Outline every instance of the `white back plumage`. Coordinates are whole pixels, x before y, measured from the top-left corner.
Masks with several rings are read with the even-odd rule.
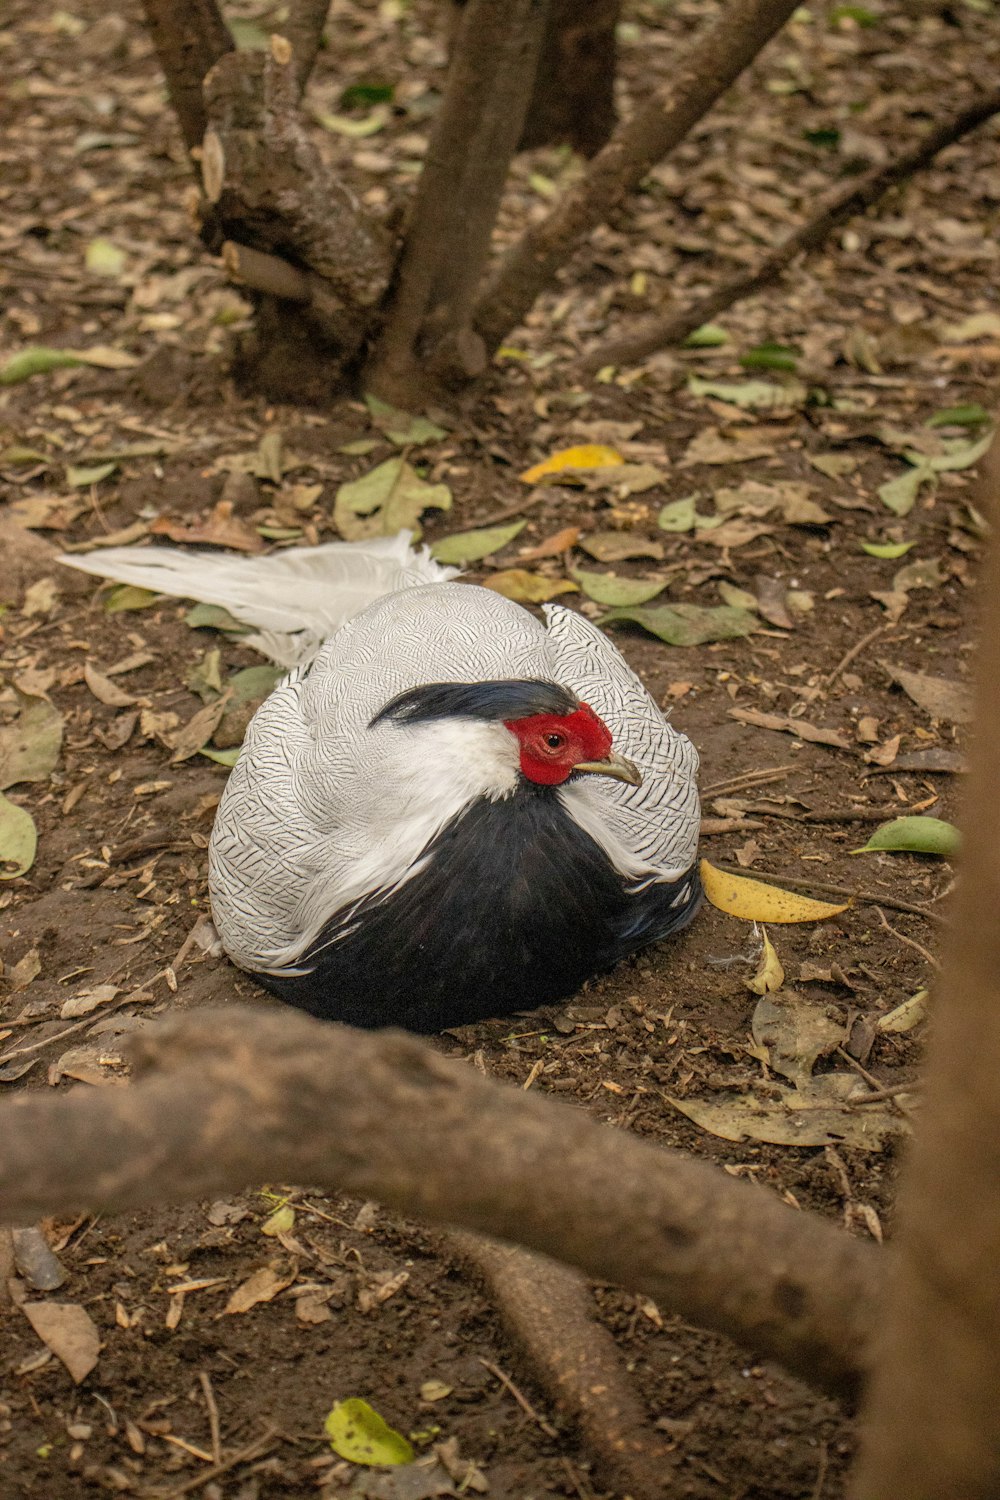
[[[517,740],[500,724],[451,719],[404,726],[370,721],[397,693],[431,683],[539,677],[565,685],[591,706],[611,730],[615,748],[637,764],[644,778],[640,788],[595,776],[558,789],[565,808],[630,882],[675,881],[695,860],[699,827],[698,757],[689,739],[672,727],[610,640],[581,615],[556,605],[545,608],[547,628],[519,605],[487,589],[448,581],[455,575],[409,547],[409,534],[374,542],[329,544],[252,559],[168,549],[115,549],[63,560],[86,571],[222,606],[259,632],[247,640],[281,664],[302,663],[267,699],[253,719],[219,808],[209,849],[212,910],[225,948],[236,962],[255,971],[291,971],[334,913],[375,892],[387,892],[416,873],[429,842],[477,797],[506,797],[518,782]]]
[[[457,575],[457,570],[434,563],[427,548],[413,549],[411,532],[403,531],[392,537],[352,543],[334,542],[311,548],[288,549],[265,557],[247,557],[218,552],[190,551],[169,547],[126,547],[102,549],[86,555],[63,555],[59,561],[86,572],[173,596],[223,606],[241,623],[258,628],[246,642],[283,667],[310,662],[326,638],[379,597],[417,584],[444,581]]]

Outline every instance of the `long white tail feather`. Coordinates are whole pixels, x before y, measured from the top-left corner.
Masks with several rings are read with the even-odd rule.
[[[333,542],[310,548],[290,549],[261,558],[166,547],[125,547],[97,550],[85,555],[62,555],[59,561],[88,573],[173,596],[224,607],[240,623],[256,628],[244,641],[278,664],[289,667],[310,662],[323,640],[380,597],[416,585],[447,581],[459,571],[433,562],[428,547],[412,548],[412,532],[402,531],[395,536],[351,543]]]

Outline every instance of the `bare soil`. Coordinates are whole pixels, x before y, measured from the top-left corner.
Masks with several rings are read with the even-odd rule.
[[[829,922],[771,929],[790,981],[851,1026],[847,1057],[889,1091],[918,1079],[920,1031],[873,1037],[873,1022],[930,981],[950,867],[909,854],[852,856],[881,810],[955,816],[958,776],[904,768],[913,753],[961,749],[956,727],[921,710],[893,685],[884,663],[961,681],[970,671],[977,538],[967,471],[943,472],[900,520],[879,501],[877,487],[907,470],[886,427],[912,433],[941,409],[992,401],[1000,349],[996,234],[1000,188],[995,126],[981,129],[764,297],[725,316],[728,344],[665,355],[619,380],[574,383],[571,358],[607,325],[735,268],[807,210],[823,181],[919,130],[936,98],[953,98],[998,64],[996,12],[987,4],[876,4],[868,26],[820,5],[788,31],[614,228],[599,232],[478,392],[443,417],[450,436],[420,454],[430,477],[453,487],[454,511],[426,518],[428,540],[522,507],[529,524],[498,567],[567,526],[654,537],[665,560],[616,564],[616,572],[669,572],[671,601],[718,605],[720,580],[754,592],[761,577],[810,596],[812,609],[749,638],[678,650],[620,626],[614,639],[701,752],[709,860],[869,894]],[[247,310],[191,235],[184,206],[190,178],[136,8],[13,2],[0,40],[9,106],[0,152],[2,348],[107,346],[137,357],[129,369],[78,367],[0,389],[0,509],[49,500],[46,529],[5,533],[0,709],[14,712],[14,685],[47,693],[64,720],[63,754],[50,777],[12,790],[40,831],[33,868],[0,887],[0,1089],[115,1086],[128,1033],[218,991],[219,962],[184,943],[207,904],[204,849],[226,770],[199,755],[171,765],[165,714],[185,723],[202,704],[186,679],[215,647],[225,675],[261,659],[232,638],[187,624],[182,603],[109,614],[103,592],[54,563],[43,545],[90,542],[145,521],[202,522],[225,492],[241,522],[308,542],[331,536],[335,489],[395,452],[352,399],[330,412],[269,407],[229,382],[226,351]],[[423,1447],[453,1437],[496,1496],[600,1495],[589,1457],[569,1430],[545,1434],[546,1399],[485,1298],[429,1232],[371,1206],[273,1183],[229,1203],[44,1226],[67,1274],[54,1298],[86,1307],[104,1342],[95,1370],[77,1387],[16,1305],[42,1295],[15,1274],[0,1293],[0,1491],[45,1500],[107,1492],[265,1500],[294,1495],[368,1493],[369,1478],[330,1453],[322,1421],[335,1400],[360,1395]],[[863,1235],[890,1231],[897,1149],[797,1148],[721,1139],[697,1127],[668,1101],[750,1089],[762,1066],[747,1050],[759,940],[751,926],[707,907],[688,932],[594,982],[571,1008],[489,1022],[441,1037],[442,1048],[495,1076],[568,1098],[610,1123],[707,1158]],[[601,1286],[593,1294],[650,1415],[683,1458],[683,1493],[695,1500],[836,1500],[855,1441],[849,1414],[753,1356],[636,1298]],[[338,102],[349,83],[393,83],[394,105],[370,136],[330,136],[356,186],[378,205],[405,191],[421,152],[444,57],[428,6],[339,2],[314,87],[322,108],[364,119]],[[725,547],[656,529],[662,504],[746,482],[804,484],[828,522],[801,526],[770,516],[752,541]],[[614,440],[665,470],[662,484],[624,499],[575,487],[529,491],[517,474],[559,446]],[[794,346],[815,404],[762,412],[691,394],[688,375],[739,383],[739,355],[765,341]],[[708,6],[633,4],[623,38],[623,109],[672,67],[677,48]],[[573,164],[551,149],[520,159],[503,217],[506,233],[545,207],[547,187]],[[768,449],[760,458],[717,464],[684,457],[705,429],[747,430]],[[251,454],[268,431],[296,458],[282,482],[231,474],[227,459]],[[732,709],[762,710],[841,732],[846,750],[739,722]],[[288,1287],[245,1313],[222,1312],[234,1288],[271,1263]],[[897,613],[871,596],[915,559],[939,564]],[[67,997],[100,983],[118,986],[118,1003],[74,1020],[59,1015]],[[83,676],[137,657],[110,678],[132,702],[102,703]],[[66,469],[132,447],[105,478],[74,485]],[[125,255],[115,274],[87,269],[87,247],[101,237]],[[284,1244],[261,1227],[286,1198],[296,1213]],[[863,541],[913,540],[899,562],[864,554]],[[998,320],[978,338],[954,330],[977,312]],[[250,980],[232,973],[232,1001],[264,998]],[[810,463],[833,455],[850,461],[836,478]],[[509,1375],[536,1416],[524,1411],[490,1367]],[[844,656],[879,627],[881,632],[831,681]],[[263,1448],[212,1477],[264,1432]],[[526,566],[565,574],[563,557]]]

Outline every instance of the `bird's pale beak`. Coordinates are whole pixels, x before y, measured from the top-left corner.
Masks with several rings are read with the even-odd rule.
[[[639,787],[642,783],[642,776],[637,766],[631,761],[613,751],[606,759],[595,761],[577,763],[572,769],[576,772],[592,773],[606,776]]]

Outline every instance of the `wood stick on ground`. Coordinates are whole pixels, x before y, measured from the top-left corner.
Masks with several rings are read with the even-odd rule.
[[[475,311],[474,325],[492,353],[525,315],[587,235],[615,212],[658,161],[679,145],[797,9],[796,0],[729,0],[716,18],[700,32],[685,55],[680,58],[670,84],[657,92],[628,120],[618,127],[605,147],[594,157],[580,180],[563,195],[543,221],[530,227],[502,260],[487,285]]]
[[[729,1178],[717,1168],[640,1140],[536,1093],[497,1085],[404,1034],[358,1032],[288,1012],[233,1007],[191,1014],[151,1029],[132,1042],[139,1077],[131,1087],[48,1096],[24,1094],[0,1107],[0,1222],[26,1222],[72,1209],[111,1212],[220,1195],[264,1180],[305,1183],[369,1197],[418,1219],[478,1231],[570,1262],[594,1278],[622,1285],[699,1325],[724,1333],[832,1392],[855,1393],[865,1367],[867,1331],[878,1307],[884,1263],[879,1254],[818,1217],[794,1211],[768,1190]],[[232,992],[232,978],[220,970],[220,993]]]
[[[872,206],[891,188],[928,165],[944,149],[1000,111],[1000,88],[974,97],[931,128],[918,142],[883,165],[873,169],[854,182],[829,190],[815,216],[793,232],[757,264],[688,306],[642,322],[634,331],[606,343],[585,356],[579,365],[582,370],[636,364],[658,350],[682,342],[689,334],[725,310],[777,280],[798,255],[822,245],[835,227]],[[851,655],[829,676],[828,688],[849,660]]]
[[[445,1241],[483,1282],[507,1330],[526,1357],[532,1373],[562,1418],[577,1429],[597,1468],[602,1486],[618,1493],[642,1496],[644,1500],[665,1500],[676,1492],[677,1470],[667,1441],[655,1430],[624,1369],[620,1350],[607,1330],[595,1320],[592,1295],[584,1277],[553,1260],[473,1235],[453,1232]]]
[[[1000,1123],[1000,743],[1000,545],[994,531],[980,583],[982,606],[974,735],[965,804],[962,859],[952,926],[935,995],[921,1112],[900,1195],[897,1265],[887,1299],[879,1360],[867,1414],[867,1434],[855,1490],[858,1500],[903,1496],[910,1500],[993,1500],[1000,1491]],[[990,506],[1000,501],[1000,454],[996,442],[984,465]]]
[[[462,11],[442,104],[436,115],[407,230],[385,326],[371,366],[373,389],[394,401],[407,402],[419,391],[422,356],[430,354],[440,376],[447,377],[453,364],[463,380],[480,373],[487,363],[485,347],[470,326],[472,308],[489,252],[491,237],[508,171],[526,115],[544,31],[546,8],[535,0],[468,0]]]

